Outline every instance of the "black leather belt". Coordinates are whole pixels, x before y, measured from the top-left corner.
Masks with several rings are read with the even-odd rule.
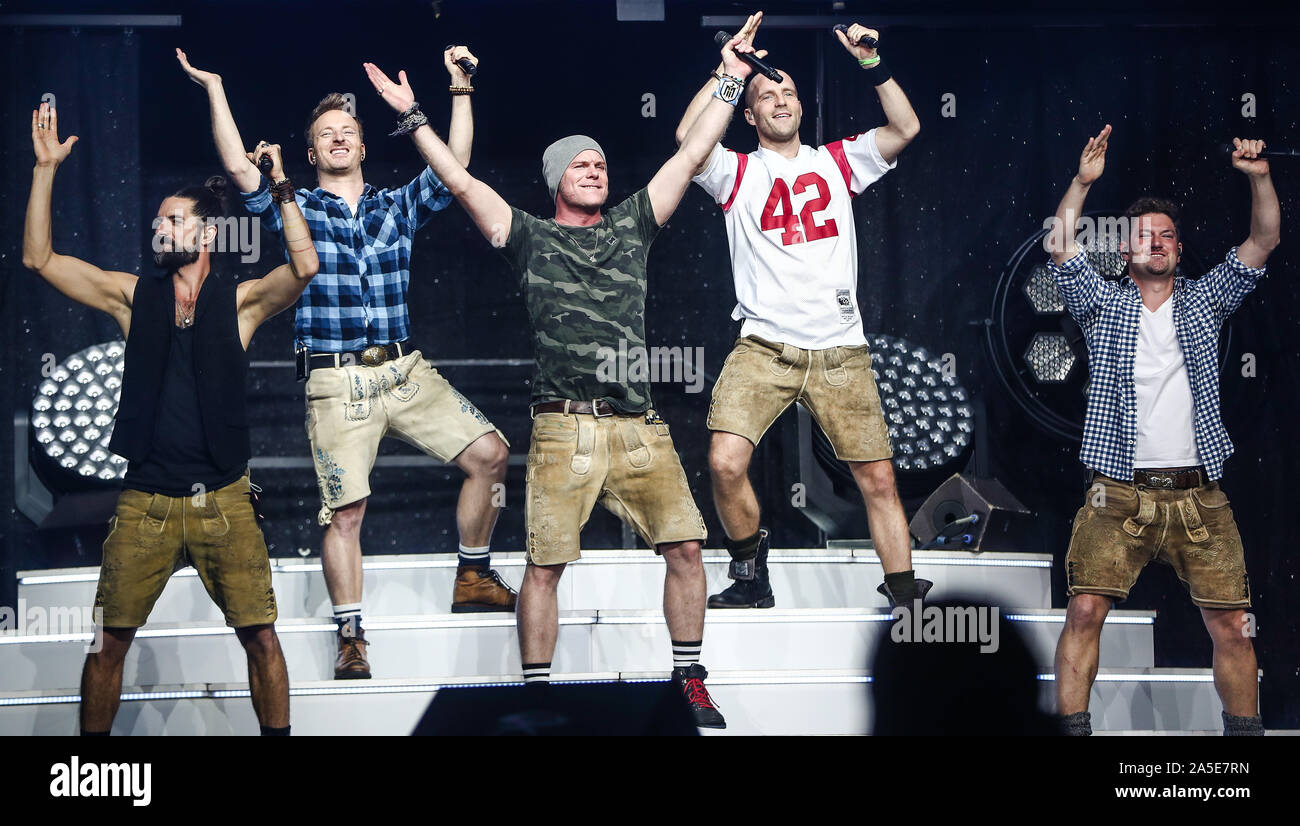
[[[602,400],[597,400],[593,402],[565,400],[540,403],[532,406],[531,410],[534,417],[540,413],[568,413],[589,414],[599,417],[618,415],[644,415],[639,413],[633,414],[620,414],[609,402]]]
[[[418,349],[411,340],[407,339],[402,341],[385,345],[373,345],[360,351],[340,353],[310,353],[308,361],[310,369],[360,365],[371,366],[378,366],[388,361],[402,357]]]
[[[1135,469],[1132,484],[1153,489],[1178,490],[1197,488],[1209,482],[1203,466],[1188,468],[1162,469]],[[1094,478],[1098,477],[1111,479],[1103,474],[1094,472]]]

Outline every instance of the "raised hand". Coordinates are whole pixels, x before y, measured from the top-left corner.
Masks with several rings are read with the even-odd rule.
[[[857,41],[864,37],[869,37],[879,40],[879,32],[856,23],[848,28],[847,32],[836,29],[834,33],[839,41],[854,58],[860,60],[874,58],[878,54],[877,49],[856,45]]]
[[[1269,172],[1269,163],[1267,159],[1260,158],[1259,154],[1265,147],[1265,142],[1261,140],[1255,140],[1234,138],[1233,142],[1235,149],[1231,156],[1233,167],[1249,175],[1256,176],[1267,176]]]
[[[368,62],[363,64],[368,77],[381,97],[399,114],[407,110],[415,101],[415,95],[409,84],[404,70],[398,72],[400,83],[395,84],[389,77],[374,64]]]
[[[735,36],[741,38],[745,44],[752,45],[758,28],[762,21],[763,13],[764,12],[760,11],[749,16],[746,22]],[[754,57],[761,59],[765,58],[768,54],[768,50],[759,50],[753,53]]]
[[[270,157],[272,161],[272,168],[270,176],[271,182],[278,182],[283,180],[285,176],[283,170],[281,148],[279,144],[270,144],[262,140],[256,147],[254,151],[246,154],[250,162],[257,166],[258,162],[264,155]]]
[[[70,136],[61,144],[58,137],[57,111],[46,102],[42,102],[38,110],[32,111],[32,137],[37,166],[56,166],[66,159],[72,147],[79,139],[75,136]]]
[[[738,54],[756,54],[752,44],[744,42],[743,38],[736,36],[721,49],[723,70],[728,75],[744,80],[752,71],[752,67],[747,63],[738,57]]]
[[[462,70],[457,61],[463,58],[469,59],[476,67],[479,61],[465,46],[453,46],[444,51],[444,63],[451,77],[451,85],[464,87],[472,85],[471,77]]]
[[[1089,185],[1101,176],[1105,165],[1105,155],[1112,127],[1108,124],[1094,137],[1089,139],[1081,155],[1077,177],[1081,184]]]
[[[213,84],[221,82],[221,77],[215,73],[199,70],[193,67],[189,62],[186,53],[179,48],[176,48],[176,56],[182,68],[191,79],[206,89]]]

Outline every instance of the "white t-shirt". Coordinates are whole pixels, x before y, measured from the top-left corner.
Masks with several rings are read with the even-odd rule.
[[[1171,296],[1154,312],[1142,306],[1134,369],[1137,400],[1137,432],[1134,461],[1136,468],[1168,468],[1201,465],[1194,434],[1194,403],[1183,351],[1177,338],[1173,320],[1173,301]]]
[[[761,147],[745,156],[715,145],[704,171],[694,178],[721,206],[725,214],[737,301],[732,317],[743,322],[741,333],[807,349],[865,344],[856,298],[857,254],[851,199],[897,165],[883,161],[872,131],[817,147],[803,145],[793,160]]]

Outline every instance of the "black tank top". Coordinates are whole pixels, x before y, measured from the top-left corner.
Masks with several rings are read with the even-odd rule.
[[[241,462],[235,467],[221,468],[214,460],[205,438],[199,394],[194,372],[194,327],[182,329],[172,323],[170,349],[157,403],[152,447],[143,462],[129,462],[123,485],[127,488],[170,496],[189,496],[202,491],[211,492],[234,482],[243,475],[247,465]]]

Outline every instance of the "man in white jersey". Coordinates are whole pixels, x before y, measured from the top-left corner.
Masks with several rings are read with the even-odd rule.
[[[1111,126],[1107,126],[1083,148],[1078,172],[1060,203],[1047,246],[1053,257],[1048,265],[1070,313],[1083,329],[1088,346],[1090,380],[1081,461],[1092,470],[1091,486],[1075,518],[1066,564],[1069,604],[1054,663],[1058,710],[1067,734],[1090,735],[1089,696],[1097,672],[1101,629],[1113,601],[1124,601],[1145,565],[1155,559],[1173,568],[1200,610],[1213,644],[1214,683],[1222,701],[1225,735],[1262,735],[1256,659],[1245,623],[1251,601],[1242,543],[1228,500],[1217,481],[1233,448],[1220,417],[1217,347],[1220,327],[1265,274],[1265,262],[1280,239],[1280,208],[1261,141],[1236,139],[1231,164],[1249,178],[1252,200],[1250,236],[1217,266],[1193,282],[1177,272],[1182,249],[1177,207],[1161,199],[1141,198],[1124,213],[1126,274],[1117,281],[1105,281],[1074,242],[1075,227],[1091,184],[1102,174]]]
[[[747,473],[755,446],[781,413],[796,400],[805,406],[827,436],[840,460],[847,462],[864,498],[875,546],[886,575],[880,590],[896,606],[924,596],[931,583],[914,578],[907,522],[895,487],[891,448],[856,300],[858,255],[851,200],[893,168],[900,152],[920,131],[916,113],[874,48],[856,45],[863,37],[879,38],[878,32],[857,24],[834,34],[876,89],[888,124],[814,149],[800,142],[802,107],[794,81],[783,71],[780,83],[753,72],[746,89],[745,120],[756,129],[759,149],[744,155],[717,145],[694,179],[717,201],[725,214],[737,299],[732,318],[743,321],[740,336],[715,385],[707,424],[712,433],[710,465],[715,504],[727,536],[732,586],[709,599],[709,608],[774,607],[767,568],[768,530],[760,527],[759,506]],[[713,92],[712,78],[692,101],[676,133],[680,143]],[[752,43],[762,12],[750,17],[739,34]]]

